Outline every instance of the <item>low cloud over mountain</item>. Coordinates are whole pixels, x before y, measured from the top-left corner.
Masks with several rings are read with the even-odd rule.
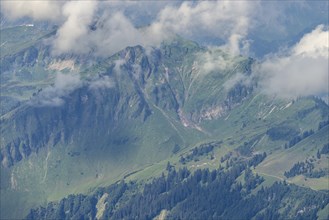
[[[257,68],[257,74],[259,74],[261,78],[261,87],[266,93],[273,94],[283,97],[291,97],[313,95],[320,95],[328,94],[328,61],[329,57],[328,52],[328,37],[329,35],[328,28],[323,25],[319,25],[311,32],[304,35],[296,45],[279,53],[269,55]]]
[[[52,53],[57,56],[65,53],[78,54],[93,54],[94,56],[107,57],[128,46],[140,45],[146,48],[159,46],[163,41],[171,39],[177,34],[196,41],[209,47],[219,48],[232,55],[241,55],[251,56],[258,53],[254,46],[260,44],[278,45],[273,47],[271,53],[261,58],[261,64],[255,68],[257,77],[261,79],[260,85],[265,93],[277,95],[281,97],[292,97],[308,95],[322,95],[328,93],[328,34],[325,9],[327,2],[318,2],[311,4],[305,1],[281,3],[257,1],[211,1],[189,2],[158,2],[154,3],[140,1],[136,2],[71,1],[53,1],[48,0],[39,2],[31,1],[1,1],[1,13],[10,19],[28,17],[38,21],[50,21],[59,26],[56,35],[51,39]],[[228,63],[221,57],[209,57],[207,53],[200,55],[200,61],[205,60],[203,67],[205,71],[220,69]],[[311,27],[315,30],[303,36],[305,30]],[[288,42],[281,39],[293,36],[295,40]],[[311,24],[309,20],[322,23]],[[301,12],[303,17],[296,19]],[[285,16],[289,8],[289,16]],[[297,32],[292,32],[292,26]],[[315,10],[319,12],[314,16]],[[256,40],[251,36],[257,36]],[[282,43],[270,43],[277,41]],[[280,52],[275,51],[278,47]],[[285,45],[286,49],[282,49]]]

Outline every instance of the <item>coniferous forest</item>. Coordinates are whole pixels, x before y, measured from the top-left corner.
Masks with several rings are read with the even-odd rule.
[[[143,184],[135,182],[120,181],[106,188],[99,188],[91,195],[72,195],[58,202],[49,203],[46,207],[41,207],[31,210],[26,219],[149,219],[153,219],[161,213],[165,213],[166,219],[274,219],[316,219],[318,210],[325,208],[329,201],[328,192],[323,191],[319,193],[312,190],[283,182],[276,182],[269,187],[257,187],[265,180],[261,177],[254,174],[250,166],[260,163],[259,156],[255,156],[247,161],[240,161],[229,167],[212,170],[206,169],[199,169],[192,173],[186,168],[177,170],[168,163],[167,170],[161,176]],[[98,213],[101,205],[103,205],[103,213]],[[104,204],[98,204],[100,200]]]

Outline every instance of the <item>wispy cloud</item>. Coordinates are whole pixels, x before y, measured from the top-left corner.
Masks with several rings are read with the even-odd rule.
[[[10,19],[16,19],[24,17],[29,17],[36,20],[50,20],[57,21],[61,20],[61,9],[63,2],[59,1],[46,0],[40,1],[17,1],[13,0],[11,1],[1,1],[1,11]]]
[[[240,83],[241,84],[246,86],[250,86],[252,82],[252,78],[249,76],[245,74],[241,73],[238,73],[234,75],[228,80],[224,83],[224,88],[228,91],[236,85]]]
[[[237,2],[231,1],[203,1],[198,3],[192,2],[183,2],[179,7],[169,6],[161,11],[153,25],[158,27],[160,29],[168,30],[181,35],[190,39],[215,37],[225,42],[223,48],[234,54],[240,53],[240,46],[245,43],[244,41],[248,33],[250,22],[250,18],[258,4],[257,1],[241,1]]]
[[[323,25],[319,25],[311,32],[304,35],[297,44],[290,48],[285,50],[282,52],[268,56],[255,70],[255,74],[260,77],[260,85],[263,91],[268,94],[273,94],[284,98],[288,98],[300,96],[315,95],[323,95],[328,94],[329,90],[328,86],[329,78],[328,80],[329,57],[328,53],[329,49],[328,37],[329,35],[328,28]]]
[[[40,106],[38,107],[47,106],[60,106],[64,104],[64,98],[68,96],[70,94],[75,90],[83,85],[83,83],[80,78],[79,74],[69,74],[57,73],[56,76],[55,80],[53,85],[45,88],[36,95],[32,97],[31,101],[30,99],[30,104],[34,106]]]
[[[57,107],[61,106],[65,104],[65,98],[68,97],[76,90],[83,87],[90,89],[92,91],[97,91],[103,89],[107,89],[112,88],[116,85],[112,78],[106,75],[102,75],[89,79],[84,79],[83,81],[78,73],[69,73],[63,74],[65,73],[58,72],[55,77],[54,83],[52,85],[45,88],[40,91],[35,95],[30,100],[29,104],[34,106],[41,107],[48,106]]]
[[[199,70],[200,74],[207,74],[215,71],[220,73],[224,71],[233,67],[234,63],[233,56],[227,53],[223,52],[220,48],[216,47],[209,47],[208,50],[199,52],[196,55],[196,66]]]
[[[89,46],[89,42],[85,40],[85,36],[89,33],[89,26],[92,22],[94,13],[97,8],[97,1],[71,1],[64,4],[62,8],[62,13],[65,18],[65,21],[58,30],[56,38],[53,43],[54,49],[56,54],[61,53],[68,53],[66,52],[75,53],[84,53]]]
[[[228,1],[210,1],[171,3],[156,3],[152,4],[145,2],[117,2],[103,2],[94,0],[82,1],[68,1],[60,2],[47,0],[43,1],[21,1],[17,0],[9,3],[3,3],[4,7],[3,12],[10,17],[16,18],[28,16],[34,19],[54,20],[60,25],[56,36],[53,42],[53,49],[56,54],[67,53],[84,53],[95,52],[96,55],[101,55],[108,56],[127,46],[141,45],[144,46],[157,46],[163,41],[177,34],[195,40],[208,37],[220,39],[223,43],[222,48],[234,54],[241,53],[241,48],[248,49],[248,42],[246,39],[250,24],[250,18],[258,4],[256,1],[242,1],[238,2]],[[144,23],[150,24],[139,28],[136,27],[136,23],[143,23],[138,21],[139,16],[148,21]],[[150,13],[145,17],[145,6],[153,5],[155,13]],[[137,12],[129,13],[134,7]],[[97,23],[93,24],[96,18]],[[95,27],[90,28],[91,24]],[[144,11],[143,15],[140,14]]]
[[[13,19],[27,17],[37,20],[49,20],[58,24],[59,28],[52,42],[53,52],[58,55],[64,53],[82,54],[93,53],[93,55],[107,57],[128,46],[141,45],[145,47],[158,45],[164,40],[169,39],[177,34],[189,39],[200,41],[200,39],[218,39],[216,47],[234,55],[241,54],[249,55],[249,48],[252,43],[251,34],[260,34],[265,43],[275,39],[280,39],[295,36],[311,26],[314,22],[327,16],[327,2],[315,2],[311,4],[306,1],[290,2],[244,1],[210,1],[154,2],[106,2],[93,0],[79,1],[23,1],[1,1],[1,12]],[[260,80],[259,85],[265,93],[277,95],[281,97],[292,97],[328,93],[328,30],[326,26],[319,26],[311,32],[302,37],[300,41],[290,48],[267,56],[255,69],[253,76]],[[206,52],[199,59],[204,72],[219,70],[223,69],[231,65],[224,57],[215,55],[210,52]],[[49,100],[52,94],[59,89],[54,85],[45,95],[45,100]],[[147,12],[146,7],[152,6],[152,13]],[[318,9],[319,16],[314,15],[314,8]],[[116,65],[115,70],[120,71],[120,65]],[[140,23],[143,27],[137,27]],[[232,82],[239,78],[234,78]]]
[[[89,86],[88,87],[93,90],[102,89],[113,88],[115,85],[114,81],[108,76],[102,76],[98,78],[89,82]]]

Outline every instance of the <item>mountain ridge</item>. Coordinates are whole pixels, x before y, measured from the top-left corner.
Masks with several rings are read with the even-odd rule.
[[[54,200],[58,200],[73,193],[87,193],[100,186],[107,186],[122,179],[144,182],[161,175],[168,161],[177,168],[188,167],[192,172],[201,167],[213,169],[224,166],[227,160],[221,161],[221,157],[248,158],[252,155],[266,152],[268,156],[258,165],[254,172],[265,173],[265,184],[271,184],[266,175],[278,176],[272,172],[276,169],[269,159],[277,161],[279,155],[292,150],[302,158],[307,158],[315,155],[325,142],[324,130],[317,130],[319,123],[327,120],[329,106],[314,97],[305,97],[294,100],[282,100],[260,93],[257,87],[257,82],[245,83],[243,79],[250,76],[254,59],[238,56],[231,56],[220,50],[208,50],[180,37],[168,42],[164,42],[159,48],[148,49],[140,46],[128,47],[109,57],[102,59],[92,59],[81,65],[89,56],[82,57],[76,66],[68,62],[49,70],[50,59],[38,55],[39,59],[45,59],[44,63],[34,62],[37,56],[27,57],[31,62],[18,61],[15,72],[26,69],[30,72],[40,69],[41,80],[12,77],[10,69],[1,73],[2,81],[2,90],[11,85],[12,90],[6,92],[9,97],[16,93],[25,96],[19,105],[1,116],[1,190],[3,195],[1,199],[1,217],[24,218],[30,209]],[[311,129],[315,130],[313,134],[291,148],[285,149],[285,144],[300,134]],[[206,153],[197,153],[196,148],[204,150],[203,144],[212,146],[214,143],[222,143]],[[41,105],[34,104],[45,99],[49,101],[60,99],[59,105]],[[33,86],[21,90],[13,82],[24,85],[28,82]],[[16,204],[22,214],[9,212]],[[73,56],[58,58],[58,62],[71,60]],[[323,180],[319,179],[314,189],[321,189]],[[276,131],[283,127],[289,132],[282,134]],[[308,184],[290,178],[291,183]],[[282,175],[286,170],[279,168],[280,178],[285,179]],[[185,164],[180,162],[181,157],[194,159],[186,160]],[[299,160],[289,157],[291,165]],[[325,162],[325,157],[317,160],[321,165]],[[318,135],[324,138],[313,139]],[[210,66],[214,62],[219,65]],[[62,78],[56,78],[60,73]],[[278,135],[277,140],[273,134]],[[4,105],[10,105],[9,101]]]

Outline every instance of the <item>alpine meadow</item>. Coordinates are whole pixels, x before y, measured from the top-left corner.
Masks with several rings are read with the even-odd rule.
[[[139,219],[162,220],[166,219],[207,220],[226,220],[329,219],[329,2],[320,0],[280,1],[253,0],[249,1],[174,1],[26,0],[5,0],[1,3],[0,42],[0,146],[1,182],[0,219],[56,220],[63,219]]]

